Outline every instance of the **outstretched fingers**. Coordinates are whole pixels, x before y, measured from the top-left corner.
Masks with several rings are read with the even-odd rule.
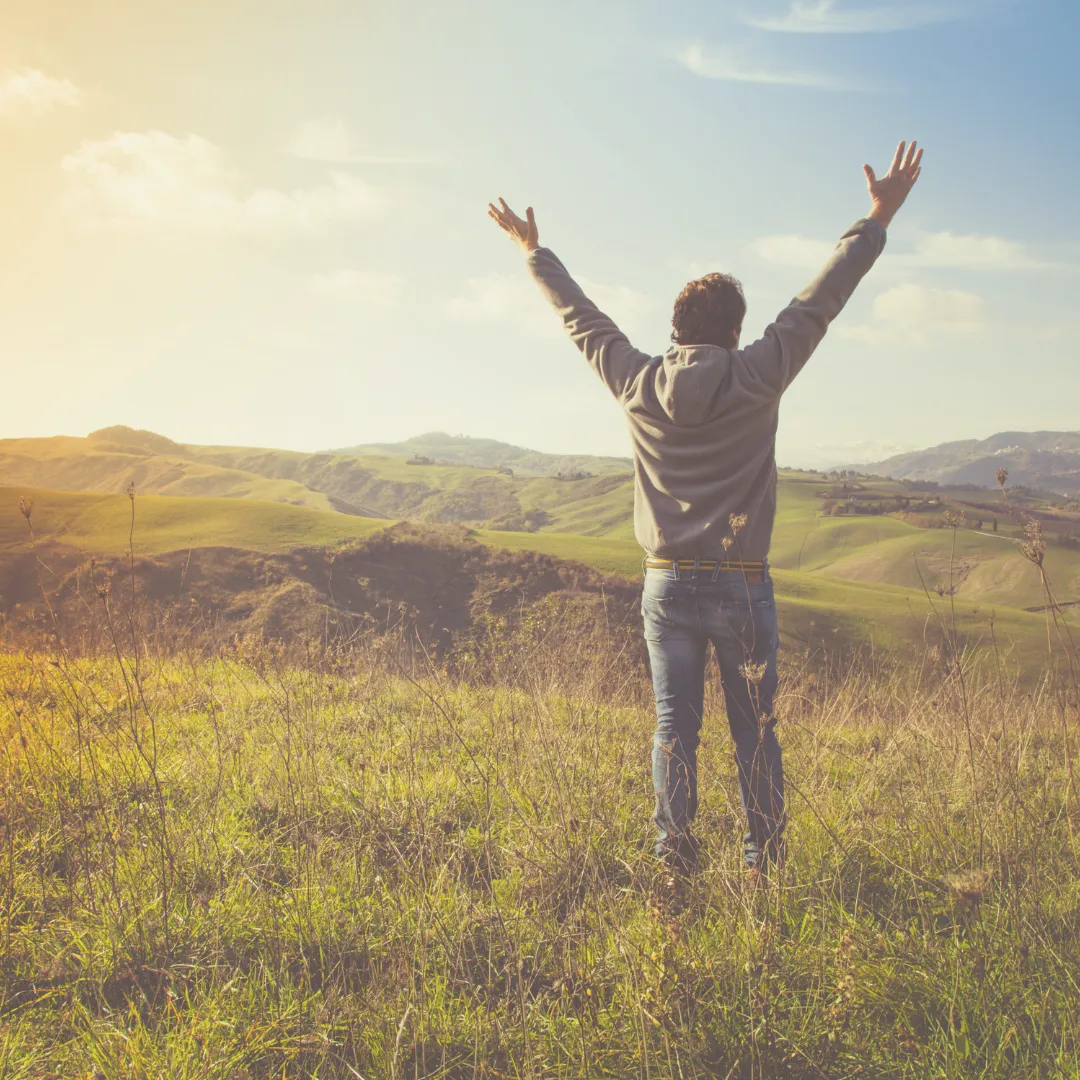
[[[878,179],[869,164],[863,166],[872,202],[870,216],[887,228],[920,176],[923,151],[913,139],[909,144],[905,139],[899,143],[887,174]]]
[[[488,203],[488,214],[510,238],[531,251],[538,245],[537,230],[533,208],[529,206],[526,211],[526,219],[521,219],[500,196],[497,207],[494,203]]]
[[[505,219],[516,226],[523,224],[522,220],[508,205],[500,196],[499,201]]]
[[[508,206],[504,199],[500,198],[499,201],[501,207],[501,211],[499,211],[500,217],[503,221],[515,227],[520,227],[524,225],[524,221]]]
[[[512,235],[517,233],[516,223],[518,219],[502,198],[499,198],[500,208],[489,202],[488,211],[489,216],[498,223],[503,230]]]

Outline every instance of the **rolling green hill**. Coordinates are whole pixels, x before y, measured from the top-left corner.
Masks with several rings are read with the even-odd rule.
[[[267,553],[285,552],[300,546],[328,545],[365,537],[389,524],[385,521],[254,500],[137,496],[135,503],[134,549],[139,554],[154,554],[197,547],[222,546]],[[29,498],[33,505],[31,520],[38,540],[62,543],[89,553],[115,554],[127,551],[133,505],[127,496],[18,489],[0,487],[0,552],[27,550],[29,539],[27,524],[19,509],[20,498]]]
[[[929,594],[907,572],[908,560],[923,559],[925,577],[940,577],[948,571],[939,561],[952,541],[952,531],[918,529],[893,519],[817,519],[812,483],[802,478],[783,481],[775,576],[785,643],[829,650],[865,645],[892,651],[941,638],[935,611],[950,608],[950,598]],[[368,537],[386,527],[387,521],[256,500],[135,496],[134,549],[141,556],[209,547],[270,554],[339,544]],[[968,537],[957,532],[958,559],[966,574],[956,599],[956,624],[972,647],[985,646],[989,640],[989,614],[994,611],[997,641],[1030,671],[1037,670],[1046,650],[1044,615],[1021,610],[1027,600],[1039,601],[1039,575],[1006,541],[985,536]],[[27,525],[18,508],[20,496],[33,500],[32,521],[37,540],[87,552],[115,555],[127,551],[132,505],[127,496],[1,488],[0,493],[0,558],[24,556],[29,549]],[[619,524],[603,536],[545,530],[531,533],[496,530],[472,530],[473,540],[490,547],[545,554],[633,580],[640,574],[641,550]],[[1075,571],[1077,562],[1064,561],[1054,568]]]
[[[641,552],[632,536],[632,478],[616,473],[575,479],[523,476],[460,464],[415,464],[389,456],[314,455],[247,448],[186,446],[148,432],[109,428],[84,439],[0,440],[0,551],[25,550],[25,523],[17,510],[19,496],[29,491],[35,500],[33,522],[40,537],[88,552],[115,553],[126,550],[131,504],[123,493],[132,481],[136,488],[135,551],[147,555],[210,545],[264,553],[335,544],[369,535],[394,519],[466,524],[483,544],[521,551],[537,551],[633,579],[640,573]],[[772,558],[787,634],[795,641],[873,642],[888,647],[923,639],[932,603],[953,607],[974,641],[985,634],[991,609],[996,613],[998,634],[1022,643],[1044,640],[1043,591],[1039,573],[1018,552],[1014,541],[1020,534],[1000,496],[987,491],[922,489],[915,483],[786,471],[780,473]],[[1080,545],[1070,545],[1070,529],[1080,535],[1080,518],[1048,499],[1018,492],[1016,503],[1045,516],[1050,542],[1044,562],[1059,601],[1080,602]],[[968,522],[955,529],[941,527],[946,509],[968,512]],[[82,491],[48,490],[50,485]]]
[[[241,469],[231,462],[203,460],[193,450],[149,433],[129,433],[140,438],[125,438],[123,433],[112,429],[84,438],[62,437],[0,440],[0,481],[9,486],[41,487],[59,490],[123,493],[132,482],[141,493],[202,497],[253,498],[329,510],[334,509],[328,496],[286,476],[272,477]]]
[[[979,507],[996,504],[992,493],[951,492],[941,494],[938,519],[947,508],[968,518],[959,528],[921,527],[897,515],[873,514],[831,517],[822,514],[823,496],[837,487],[823,477],[780,477],[779,504],[771,557],[772,566],[818,577],[875,585],[894,585],[913,590],[934,592],[941,587],[963,604],[1002,605],[1022,609],[1040,609],[1045,602],[1040,574],[1016,549],[1022,532],[999,495],[997,499],[998,533],[988,527],[993,515]],[[1039,498],[1018,496],[1014,505],[1038,516],[1046,514],[1047,548],[1044,564],[1058,600],[1069,604],[1080,599],[1080,549],[1062,544],[1072,529],[1080,532],[1080,521],[1060,512],[1045,511]],[[916,495],[919,489],[893,483],[854,482],[848,485],[864,499]],[[912,514],[917,520],[936,516]],[[980,520],[984,528],[973,527]]]
[[[633,468],[630,458],[548,454],[489,439],[483,439],[433,432],[417,436],[398,443],[381,443],[361,445],[339,450],[334,453],[362,456],[381,455],[406,458],[417,456],[429,457],[439,462],[485,468],[507,467],[522,475],[552,476],[582,472],[598,475],[629,473]]]
[[[774,577],[784,643],[831,649],[862,644],[888,651],[940,638],[940,612],[950,623],[954,617],[948,597],[941,598],[931,589],[929,595],[919,586],[899,586],[880,581],[843,580],[837,575],[774,568]],[[990,642],[989,616],[993,613],[998,641],[1033,671],[1045,660],[1046,623],[1044,615],[1001,603],[989,603],[958,602],[955,611],[956,627],[972,647],[987,647]],[[477,536],[485,543],[517,550],[535,550],[564,559],[582,562],[603,572],[638,578],[641,572],[642,552],[634,541],[550,533],[527,535],[480,531]],[[1012,566],[1015,576],[1014,591],[1038,596],[1038,572],[1016,553]]]
[[[183,523],[154,529],[154,544],[216,543],[236,532],[239,545],[261,550],[281,547],[265,504],[277,502],[326,514],[312,535],[354,535],[370,526],[349,527],[340,518],[404,518],[530,535],[532,540],[505,541],[547,551],[560,542],[544,538],[564,534],[605,540],[591,553],[610,552],[625,572],[637,571],[641,554],[633,540],[631,477],[617,473],[577,479],[511,476],[463,465],[413,465],[400,458],[308,455],[285,451],[182,445],[152,433],[113,428],[88,437],[0,441],[0,482],[14,491],[32,487],[122,493],[133,481],[143,506],[148,493],[192,500],[160,513]],[[1044,604],[1040,582],[1010,542],[1018,533],[1002,506],[1000,532],[988,529],[996,496],[990,492],[933,492],[935,508],[921,515],[853,512],[834,517],[822,513],[828,495],[837,495],[838,481],[820,474],[783,471],[778,482],[778,506],[771,559],[775,568],[861,584],[897,585],[920,591],[944,586],[965,602],[1033,609]],[[1060,600],[1080,600],[1080,550],[1051,543],[1045,560]],[[841,495],[854,501],[924,499],[919,486],[892,481],[849,480]],[[969,510],[972,521],[986,520],[984,529],[925,528],[914,522],[938,524],[946,506]],[[263,509],[232,512],[217,503],[263,503]],[[82,533],[93,547],[113,530],[91,528]],[[1069,529],[1069,517],[1058,512],[1057,529]],[[293,525],[283,526],[282,536],[296,536]],[[257,523],[260,513],[267,524],[263,533]]]
[[[117,427],[104,429],[85,438],[0,439],[0,485],[121,494],[133,483],[141,495],[259,499],[366,517],[411,518],[439,523],[460,522],[530,529],[546,525],[592,532],[629,521],[632,500],[629,474],[625,471],[576,479],[509,475],[496,469],[457,464],[410,464],[403,458],[378,454],[363,456],[345,452],[312,454],[268,449],[179,444],[154,433]]]

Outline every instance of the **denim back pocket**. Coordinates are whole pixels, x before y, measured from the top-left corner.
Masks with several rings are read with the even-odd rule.
[[[641,613],[643,620],[645,641],[661,642],[672,635],[676,629],[673,612],[673,596],[656,596],[646,592],[642,594]]]
[[[769,610],[775,607],[773,584],[771,580],[759,583],[743,583],[733,590],[730,599],[726,600],[725,604],[737,609]]]
[[[767,582],[760,584],[750,584],[733,591],[720,605],[720,617],[726,634],[740,643],[747,656],[758,657],[762,650],[776,649],[778,641],[778,621],[772,583]]]

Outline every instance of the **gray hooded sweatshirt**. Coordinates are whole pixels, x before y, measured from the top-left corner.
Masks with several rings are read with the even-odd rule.
[[[529,269],[559,314],[570,336],[626,412],[633,448],[635,483],[635,536],[647,553],[665,557],[758,561],[767,558],[776,508],[775,440],[780,399],[883,249],[886,230],[876,221],[862,218],[844,234],[819,276],[783,310],[758,341],[740,350],[708,345],[675,345],[662,356],[650,356],[634,348],[619,328],[590,301],[551,250],[539,246],[528,255]],[[733,536],[731,517],[745,515],[746,521],[727,549],[723,538]]]

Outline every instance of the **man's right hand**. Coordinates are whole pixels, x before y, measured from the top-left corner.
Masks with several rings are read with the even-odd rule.
[[[538,246],[538,233],[533,208],[528,206],[526,220],[522,219],[511,210],[504,200],[499,198],[500,209],[489,203],[488,214],[527,254]]]
[[[922,149],[918,149],[915,140],[908,146],[902,140],[898,146],[888,174],[878,180],[870,165],[863,166],[873,207],[867,217],[879,222],[883,227],[888,228],[894,215],[902,205],[921,172]]]

